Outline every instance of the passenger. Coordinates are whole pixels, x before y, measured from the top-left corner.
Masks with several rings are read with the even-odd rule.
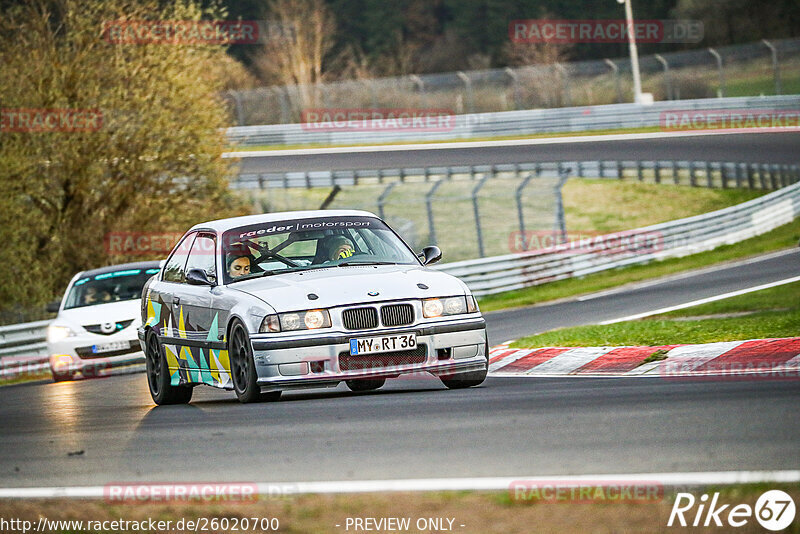
[[[232,253],[227,256],[226,264],[228,275],[233,278],[236,278],[250,274],[251,270],[251,261],[249,255],[241,253]]]

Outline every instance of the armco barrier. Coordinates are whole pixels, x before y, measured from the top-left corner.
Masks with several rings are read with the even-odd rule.
[[[46,340],[46,329],[51,321],[37,321],[0,327],[0,378],[6,378],[23,373],[30,373],[48,369],[48,357]]]
[[[478,181],[485,177],[523,179],[530,175],[541,177],[557,177],[565,173],[569,176],[583,178],[614,178],[680,185],[727,188],[731,187],[766,190],[776,189],[800,181],[800,167],[796,164],[781,164],[730,162],[662,160],[639,161],[626,160],[586,160],[582,161],[541,162],[462,166],[446,166],[325,171],[298,171],[263,173],[242,173],[231,184],[231,188],[238,189],[304,188],[368,185],[398,183],[438,182],[444,180],[459,180]]]
[[[547,282],[590,274],[600,271],[672,257],[678,257],[712,249],[720,245],[731,244],[760,235],[784,224],[789,223],[800,214],[800,182],[750,201],[709,213],[620,233],[603,236],[593,241],[592,251],[570,251],[567,245],[553,251],[536,251],[457,262],[433,267],[462,279],[476,295],[487,295],[541,284]],[[622,235],[630,242],[641,243],[638,247],[618,246]]]
[[[435,141],[565,132],[578,132],[596,130],[660,127],[662,113],[667,111],[726,110],[800,110],[800,95],[720,98],[655,102],[651,105],[627,104],[616,104],[592,106],[453,115],[453,126],[445,131],[434,132],[410,129],[403,130],[391,129],[360,131],[320,131],[302,124],[283,124],[235,127],[227,128],[227,136],[231,143],[241,146],[322,144],[327,145],[392,142],[399,141]]]

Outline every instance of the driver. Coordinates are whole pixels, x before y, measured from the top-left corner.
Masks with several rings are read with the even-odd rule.
[[[346,236],[336,236],[330,239],[328,246],[328,256],[329,260],[335,260],[347,258],[353,256],[354,252],[354,248],[352,242]]]
[[[226,265],[228,275],[233,278],[236,278],[250,274],[251,268],[251,261],[248,254],[240,252],[232,253],[227,256]]]

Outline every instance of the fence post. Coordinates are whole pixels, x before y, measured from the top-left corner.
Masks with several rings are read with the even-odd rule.
[[[416,75],[410,75],[409,79],[416,85],[420,95],[420,102],[423,107],[427,105],[427,98],[424,89],[424,83],[420,77]]]
[[[780,70],[778,58],[777,51],[776,47],[767,40],[762,38],[762,43],[770,49],[772,59],[773,73],[775,88],[775,95],[781,95],[781,83]]]
[[[512,88],[514,103],[514,109],[517,110],[521,109],[520,95],[519,86],[518,76],[516,72],[509,67],[505,67],[504,71],[512,80]]]
[[[727,172],[727,167],[728,169],[727,163],[719,162],[720,170],[720,174],[721,186],[724,190],[728,188]]]
[[[616,162],[617,176],[619,180],[623,180],[623,171],[622,164],[620,160],[616,160]]]
[[[611,68],[614,78],[617,98],[616,103],[622,103],[622,93],[620,81],[619,70],[618,66],[611,60],[607,58],[604,58],[604,62]]]
[[[443,178],[442,180],[436,181],[429,191],[425,195],[426,208],[429,227],[429,237],[432,245],[437,245],[437,241],[432,205],[433,198],[439,187],[446,181]]]
[[[680,179],[678,166],[676,160],[672,160],[671,163],[671,167],[673,179],[673,181],[675,185],[679,185],[680,183]]]
[[[695,187],[697,186],[696,181],[696,169],[695,165],[693,161],[689,161],[689,169],[690,185],[691,187]]]
[[[525,228],[522,201],[522,193],[524,189],[535,176],[532,172],[527,176],[516,189],[515,196],[517,206],[519,227],[523,252],[528,250],[528,242]]]
[[[655,176],[654,174],[655,182],[658,184],[662,183],[661,182],[661,169],[659,160],[655,160],[654,165],[654,170]]]
[[[479,257],[485,257],[485,254],[480,219],[478,201],[477,195],[490,176],[490,173],[485,173],[477,185],[472,189],[472,200],[474,212]]]
[[[751,190],[755,188],[755,179],[754,175],[753,164],[744,163],[747,172],[748,188]]]
[[[665,100],[672,100],[673,98],[672,94],[671,79],[670,71],[668,62],[664,57],[659,54],[654,54],[654,58],[660,62],[663,68],[664,73],[665,95]]]
[[[393,189],[397,184],[397,182],[392,182],[388,184],[388,185],[378,198],[377,202],[378,206],[379,216],[381,219],[385,219],[384,207],[386,199]]]
[[[707,186],[709,189],[713,188],[713,177],[711,163],[710,161],[706,161],[705,164],[705,169]]]
[[[638,181],[641,182],[644,180],[643,171],[643,162],[639,159],[636,163],[637,167],[637,171]]]
[[[725,80],[723,67],[723,63],[721,55],[713,48],[708,48],[708,52],[716,59],[718,71],[719,78],[719,82],[718,97],[725,97]]]
[[[572,169],[563,167],[563,163],[559,161],[558,166],[559,180],[554,189],[556,204],[556,222],[557,227],[555,230],[559,233],[558,238],[556,241],[558,245],[567,241],[567,234],[563,202],[562,190]]]
[[[472,90],[472,84],[467,74],[466,75],[463,71],[459,71],[455,74],[463,81],[465,85],[465,99],[467,102],[467,108],[470,113],[474,113],[474,104]]]
[[[743,164],[739,163],[734,163],[735,173],[736,187],[737,189],[742,187],[742,181],[743,175],[741,165]]]

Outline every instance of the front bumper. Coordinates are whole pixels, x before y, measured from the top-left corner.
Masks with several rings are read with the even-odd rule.
[[[71,376],[77,373],[88,377],[101,375],[103,371],[117,368],[144,363],[145,358],[140,346],[139,340],[130,338],[131,332],[125,331],[111,336],[83,335],[74,336],[48,344],[50,370],[56,375]],[[93,346],[112,342],[126,344],[127,347],[107,352],[94,353],[92,349]]]
[[[485,370],[487,365],[485,320],[479,316],[431,322],[398,328],[383,328],[365,331],[343,332],[307,333],[303,335],[283,336],[257,334],[252,336],[255,363],[258,376],[258,383],[264,391],[310,387],[334,386],[345,380],[379,378],[392,378],[403,375],[420,373],[421,377],[448,375]],[[410,333],[416,334],[417,349],[360,356],[349,356],[350,339]]]

